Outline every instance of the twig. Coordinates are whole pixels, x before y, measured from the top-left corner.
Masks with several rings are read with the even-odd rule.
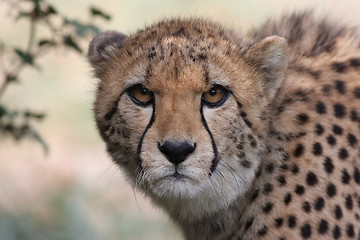
[[[4,69],[4,82],[0,87],[0,100],[3,95],[5,91],[9,84],[10,83],[15,79],[16,79],[22,70],[24,66],[25,65],[23,61],[22,61],[16,69],[10,73],[9,72],[7,73]],[[26,52],[27,54],[31,55],[33,44],[35,39],[36,27],[36,21],[35,19],[31,19],[30,28],[29,38],[27,47]]]

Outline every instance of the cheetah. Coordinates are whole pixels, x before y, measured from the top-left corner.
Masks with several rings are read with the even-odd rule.
[[[99,81],[94,106],[95,118],[99,132],[113,161],[120,166],[130,184],[150,198],[154,204],[165,210],[182,231],[185,239],[197,240],[226,239],[261,239],[290,240],[299,239],[360,239],[360,71],[360,40],[357,29],[336,24],[325,18],[316,17],[311,11],[289,14],[277,20],[272,20],[244,35],[203,19],[172,19],[163,21],[128,36],[114,31],[104,32],[94,38],[89,46],[88,59]]]

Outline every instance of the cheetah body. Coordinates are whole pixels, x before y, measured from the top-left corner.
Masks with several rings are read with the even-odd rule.
[[[333,25],[327,20],[318,20],[309,12],[287,16],[278,21],[272,21],[242,37],[217,25],[200,20],[171,20],[162,22],[130,36],[112,32],[105,33],[94,39],[89,48],[89,59],[100,81],[95,104],[95,115],[100,133],[106,143],[109,154],[124,170],[130,183],[143,191],[158,205],[166,210],[171,218],[179,225],[187,239],[360,239],[360,162],[359,158],[360,118],[360,57],[359,38],[355,29]],[[196,143],[196,149],[180,164],[171,164],[158,147],[164,141],[185,139]],[[205,106],[202,95],[216,85],[224,86],[228,90],[226,98],[219,106]],[[129,90],[132,86],[141,84],[153,93],[153,102],[145,106],[135,105]]]

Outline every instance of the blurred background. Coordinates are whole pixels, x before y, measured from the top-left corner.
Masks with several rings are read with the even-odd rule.
[[[122,172],[114,165],[106,154],[104,145],[97,133],[91,112],[96,80],[92,76],[90,68],[85,58],[86,48],[93,34],[100,30],[113,29],[128,34],[164,18],[179,16],[199,16],[219,22],[242,33],[246,33],[249,28],[260,25],[270,17],[276,17],[285,12],[307,8],[315,8],[318,14],[331,15],[334,19],[355,25],[360,24],[360,2],[356,0],[323,0],[319,1],[307,0],[168,0],[56,0],[46,1],[40,17],[46,19],[51,14],[55,25],[39,23],[34,38],[37,42],[29,43],[31,32],[31,19],[35,18],[29,14],[34,3],[43,5],[42,1],[24,0],[0,0],[0,126],[4,127],[0,134],[0,240],[63,240],[100,239],[104,240],[181,239],[181,234],[162,211],[152,206],[149,200],[140,193],[135,191],[125,182]],[[62,26],[64,18],[69,30],[49,32],[49,26]],[[45,54],[29,55],[29,44],[36,51],[45,47]],[[2,93],[1,88],[5,81],[9,82]]]

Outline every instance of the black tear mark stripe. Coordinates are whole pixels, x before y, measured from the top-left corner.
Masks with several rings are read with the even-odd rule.
[[[110,121],[115,113],[117,112],[118,108],[118,106],[120,99],[122,96],[126,91],[126,90],[122,92],[116,100],[113,105],[112,109],[104,116],[105,120]]]
[[[213,158],[210,170],[211,171],[210,174],[214,172],[219,162],[218,155],[217,147],[213,137],[212,133],[209,128],[207,124],[206,120],[203,113],[203,102],[201,102],[200,112],[201,114],[201,120],[203,125],[208,133],[210,137],[214,154],[214,160]]]
[[[145,136],[147,132],[151,127],[153,124],[155,120],[155,102],[153,105],[153,109],[151,118],[142,135],[139,142],[137,149],[137,157],[136,157],[139,168],[142,169],[141,162],[142,164],[141,154],[142,148],[142,144]]]

